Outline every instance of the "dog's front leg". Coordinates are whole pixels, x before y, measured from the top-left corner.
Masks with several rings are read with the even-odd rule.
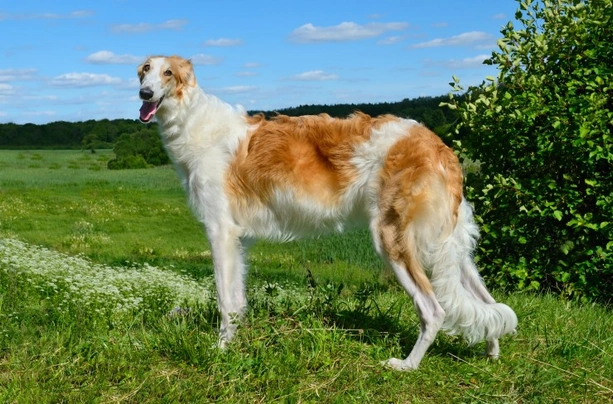
[[[219,309],[221,314],[221,321],[218,345],[223,348],[233,337],[236,331],[238,323],[245,311],[247,303],[245,285],[245,271],[243,246],[239,238],[233,235],[231,230],[225,229],[217,231],[208,231],[213,259]]]

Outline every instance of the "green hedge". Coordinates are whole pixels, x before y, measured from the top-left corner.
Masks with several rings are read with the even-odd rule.
[[[469,175],[467,193],[476,206],[477,217],[482,229],[479,257],[485,276],[502,286],[514,289],[552,290],[571,298],[608,301],[613,297],[613,142],[611,135],[613,124],[613,0],[595,0],[587,2],[562,0],[558,1],[521,1],[515,17],[519,23],[517,29],[510,21],[501,31],[503,38],[498,41],[499,49],[485,62],[498,67],[498,77],[488,77],[481,85],[464,90],[455,76],[453,85],[455,94],[447,105],[458,112],[460,117],[457,133],[463,135],[462,150],[470,159],[481,163],[480,175]]]

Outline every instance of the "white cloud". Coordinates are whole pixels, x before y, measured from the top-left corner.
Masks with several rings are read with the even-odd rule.
[[[133,77],[122,83],[125,85],[121,86],[126,89],[135,89],[140,87],[140,82],[138,78],[134,77]]]
[[[180,20],[177,19],[173,20],[168,20],[159,24],[140,23],[138,24],[119,24],[111,26],[111,31],[115,33],[143,33],[155,30],[166,30],[164,29],[178,30],[182,29],[188,22],[187,20]]]
[[[404,36],[392,36],[378,41],[377,44],[382,45],[390,45],[395,44],[401,42],[407,38]]]
[[[312,70],[314,71],[309,71],[298,74],[290,77],[291,80],[302,81],[318,81],[333,80],[337,80],[338,76],[334,74],[327,73],[322,70]]]
[[[222,59],[214,56],[203,54],[197,54],[192,56],[191,55],[190,61],[195,65],[216,65],[221,63]]]
[[[507,16],[503,13],[499,13],[494,15],[493,14],[492,19],[500,20],[501,19],[505,19],[506,17]]]
[[[187,25],[188,21],[184,19],[171,19],[173,20],[168,20],[162,23],[155,26],[156,28],[161,29],[166,29],[179,30],[183,28],[183,26]]]
[[[457,68],[461,69],[466,68],[473,68],[482,67],[484,61],[490,57],[489,55],[482,54],[474,57],[470,57],[457,60],[453,59],[448,61],[446,64],[449,68]]]
[[[425,67],[440,67],[448,69],[466,69],[484,67],[483,62],[491,56],[485,54],[481,54],[473,57],[469,57],[461,59],[451,59],[442,61],[428,60],[425,61]]]
[[[291,33],[289,38],[292,42],[303,43],[335,42],[359,40],[378,36],[388,31],[399,31],[407,29],[410,24],[402,22],[380,23],[372,23],[361,25],[351,22],[343,22],[335,26],[323,27],[317,27],[310,23],[304,25],[296,29]]]
[[[113,77],[106,74],[84,73],[67,73],[53,78],[50,82],[51,86],[66,87],[71,87],[76,88],[106,85],[115,85],[121,82],[120,78]]]
[[[254,86],[236,85],[238,86],[231,86],[225,87],[219,90],[219,93],[224,94],[234,94],[251,92],[258,89]]]
[[[479,31],[471,31],[447,38],[439,38],[424,42],[412,45],[411,48],[424,48],[448,46],[458,46],[481,45],[487,42],[491,42],[493,38],[491,34]]]
[[[21,98],[25,99],[23,100],[34,101],[48,101],[46,102],[52,101],[56,101],[58,100],[58,96],[54,95],[27,95]]]
[[[242,45],[243,43],[244,42],[240,39],[221,38],[217,39],[212,39],[205,41],[203,45],[205,46],[216,47],[228,47]]]
[[[244,65],[245,68],[254,68],[261,67],[261,64],[256,62],[249,62]]]
[[[144,57],[126,54],[122,55],[117,55],[110,51],[102,50],[89,55],[85,59],[86,63],[99,64],[137,64],[143,61]]]
[[[31,68],[25,68],[23,69],[0,69],[0,82],[10,82],[21,81],[32,80],[37,72],[37,69]]]
[[[94,15],[94,12],[89,10],[78,10],[66,14],[48,13],[22,14],[12,14],[0,13],[0,21],[5,20],[17,20],[56,19],[68,19],[81,18],[88,17]]]
[[[53,117],[57,114],[56,113],[55,111],[45,110],[47,111],[25,111],[22,113],[24,116],[31,117]]]
[[[8,84],[0,83],[0,96],[4,96],[11,95],[15,93],[14,88],[13,86]]]

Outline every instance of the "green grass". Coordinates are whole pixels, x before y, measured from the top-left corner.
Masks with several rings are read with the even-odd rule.
[[[252,250],[249,283],[250,308],[235,341],[225,352],[213,348],[218,322],[210,254],[200,225],[192,218],[176,176],[170,168],[108,172],[104,165],[111,152],[45,151],[0,151],[0,402],[17,403],[280,402],[373,402],[596,403],[613,401],[613,314],[606,307],[565,302],[551,296],[494,294],[515,309],[520,321],[517,335],[501,340],[501,360],[482,359],[483,343],[469,348],[458,338],[440,334],[416,372],[400,373],[383,368],[379,362],[393,356],[406,356],[417,338],[418,321],[409,299],[385,274],[370,246],[368,234],[360,232],[284,244],[257,243]]]

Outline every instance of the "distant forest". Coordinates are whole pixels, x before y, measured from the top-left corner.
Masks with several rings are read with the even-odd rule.
[[[76,122],[58,121],[40,125],[34,124],[20,124],[8,123],[0,124],[0,148],[7,149],[74,149],[91,148],[94,144],[97,149],[112,148],[122,135],[138,133],[144,129],[153,129],[156,124],[152,123],[145,125],[136,120],[122,119],[109,120],[105,119]],[[424,97],[412,99],[405,99],[399,102],[367,104],[306,105],[273,111],[249,111],[250,114],[263,113],[269,118],[277,114],[284,114],[292,116],[325,113],[335,117],[344,117],[356,111],[360,111],[373,116],[385,114],[393,114],[397,116],[414,119],[423,123],[440,135],[444,135],[448,133],[456,119],[455,111],[445,108],[439,107],[439,102],[448,101],[448,96]]]

